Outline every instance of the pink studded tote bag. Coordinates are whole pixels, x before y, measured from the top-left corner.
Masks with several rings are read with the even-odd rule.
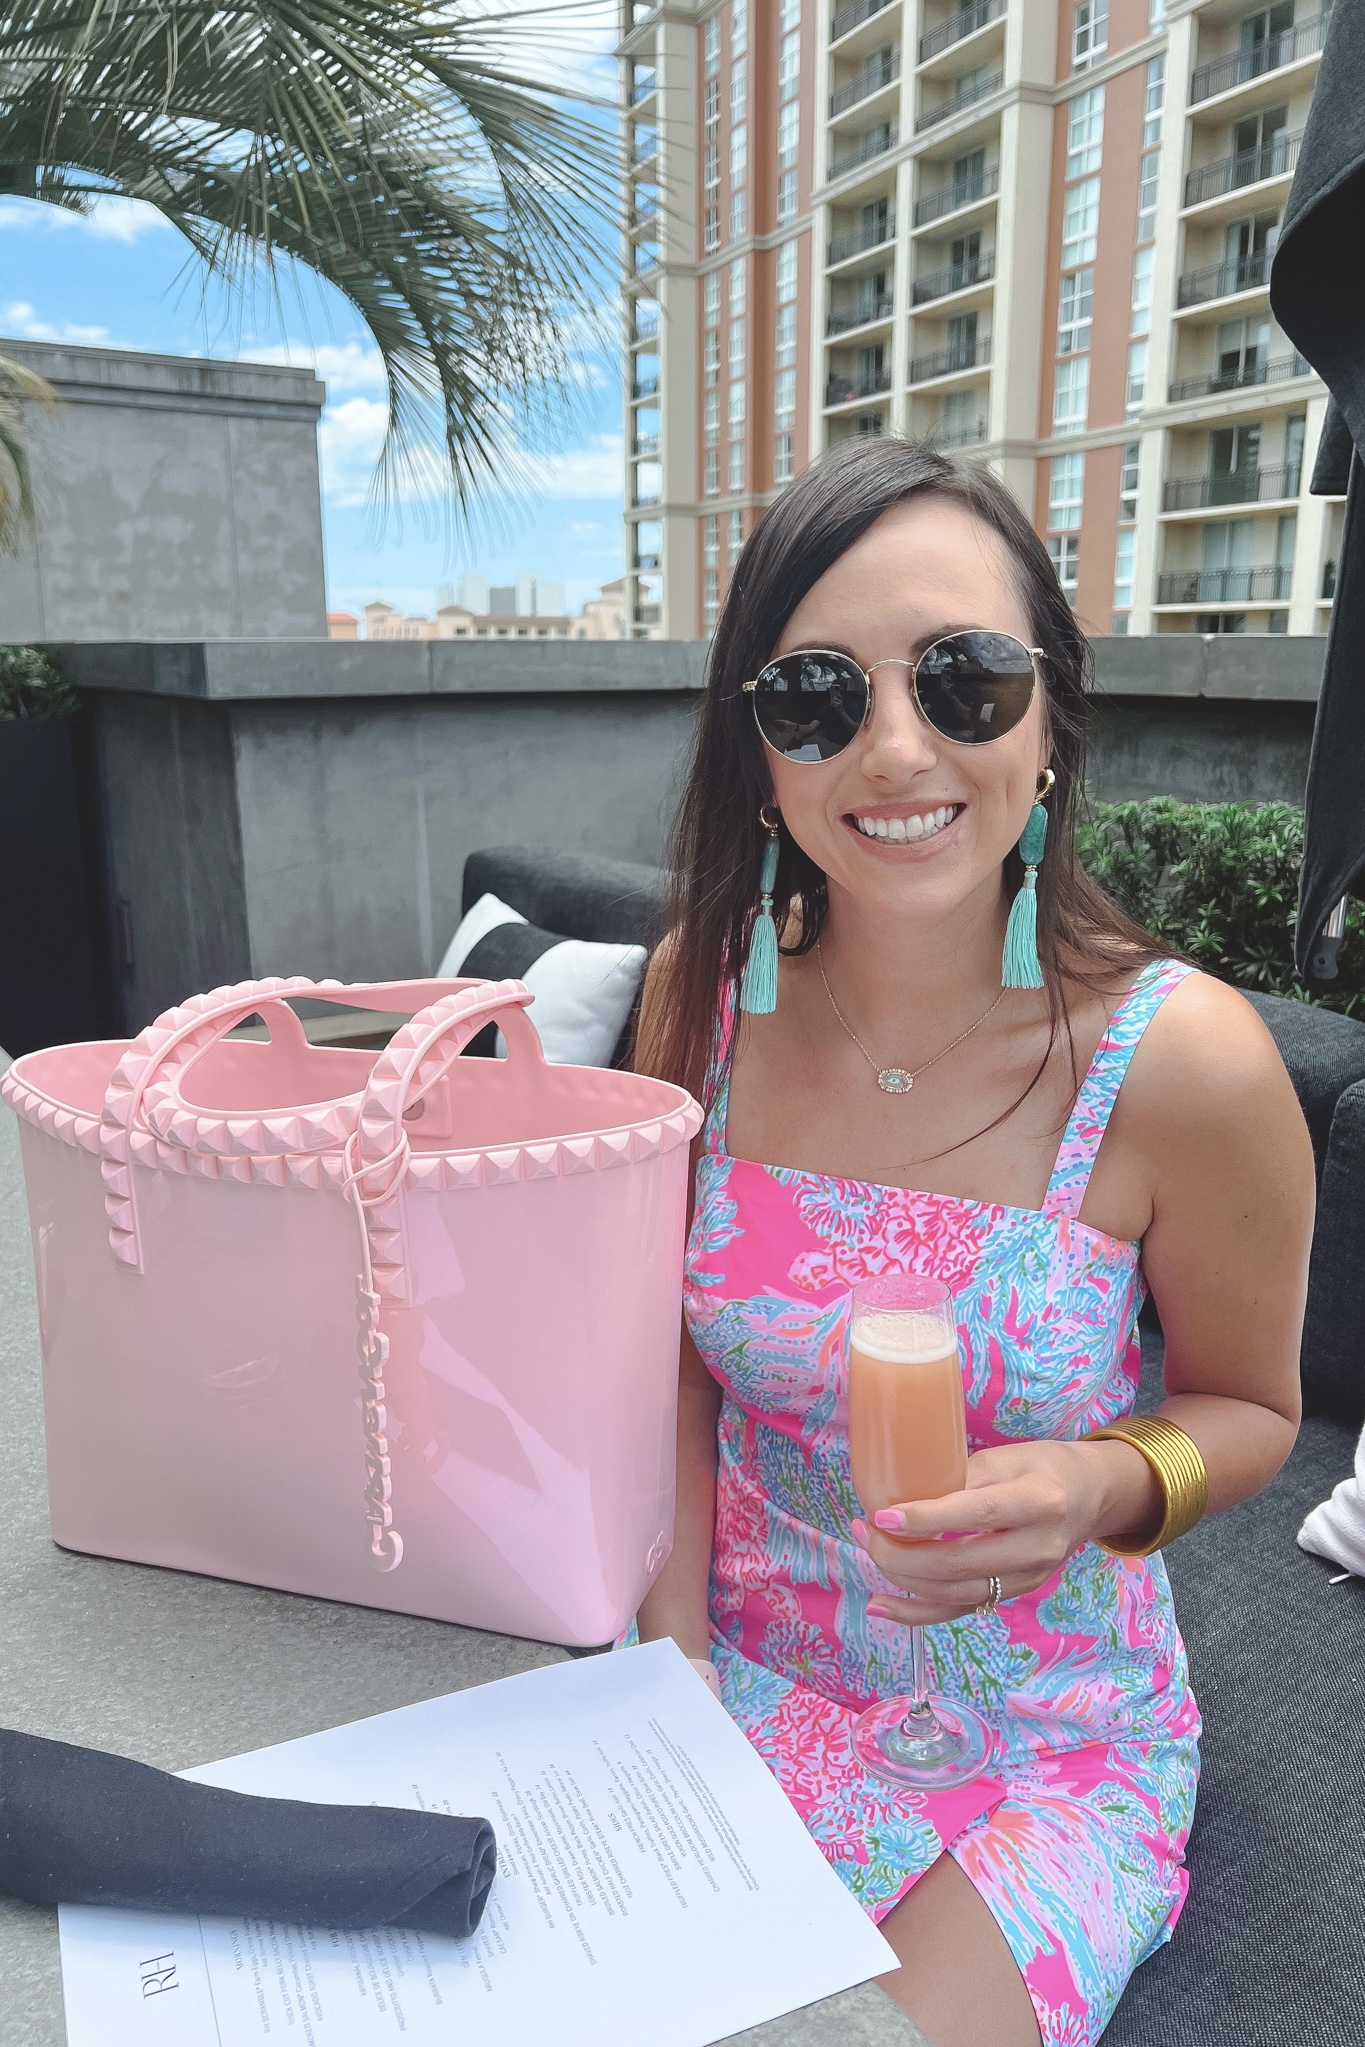
[[[269,979],[213,991],[166,1013],[135,1040],[52,1047],[18,1059],[0,1085],[20,1121],[41,1314],[50,1505],[54,1539],[68,1547],[578,1646],[606,1643],[631,1617],[671,1545],[676,1373],[689,1146],[702,1114],[685,1090],[640,1075],[546,1064],[519,982],[365,984]],[[286,996],[415,1012],[382,1053],[309,1045]],[[460,1059],[469,1038],[492,1020],[506,1037],[506,1059]],[[268,1041],[225,1035],[255,1013],[267,1024]]]

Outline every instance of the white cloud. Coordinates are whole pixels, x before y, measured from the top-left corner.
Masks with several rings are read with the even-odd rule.
[[[507,461],[512,502],[593,499],[619,503],[623,490],[623,442],[619,432],[594,435],[586,446],[550,454],[526,453]],[[320,460],[324,497],[339,509],[365,506],[387,425],[387,408],[384,401],[357,395],[325,408],[320,425]],[[424,492],[414,487],[403,494],[407,502],[436,502],[439,497],[439,466],[428,457],[418,465],[429,473],[432,485]],[[601,532],[601,527],[588,527],[587,532]]]
[[[343,508],[366,505],[375,467],[386,433],[388,409],[384,401],[356,396],[325,408],[319,428],[319,451],[323,493],[328,502]]]
[[[67,322],[58,324],[39,319],[33,305],[27,301],[17,300],[0,306],[0,329],[12,338],[41,342],[87,345],[109,344],[109,331],[108,327]]]
[[[87,213],[82,214],[41,201],[8,196],[0,200],[0,230],[15,230],[27,232],[77,233],[103,240],[131,244],[150,234],[173,230],[170,222],[156,208],[139,201],[112,195],[95,199]]]
[[[327,383],[330,397],[340,392],[383,391],[385,381],[381,356],[372,343],[356,341],[314,344],[287,341],[282,343],[244,348],[239,359],[257,363],[310,368]]]
[[[546,456],[532,456],[525,459],[526,488],[535,495],[553,499],[593,499],[620,500],[624,482],[622,436],[618,433],[602,433],[594,436],[587,447]]]

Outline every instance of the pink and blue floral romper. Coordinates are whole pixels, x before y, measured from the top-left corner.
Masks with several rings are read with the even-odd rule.
[[[1186,1894],[1183,1855],[1196,1797],[1199,1721],[1162,1560],[1121,1561],[1087,1544],[1037,1591],[926,1632],[932,1685],[983,1708],[1001,1736],[994,1774],[950,1794],[900,1792],[868,1776],[851,1754],[850,1725],[869,1702],[910,1688],[909,1631],[866,1610],[885,1583],[849,1530],[860,1511],[851,1476],[846,1409],[848,1287],[864,1275],[905,1270],[944,1278],[955,1295],[971,1449],[1033,1438],[1072,1439],[1133,1410],[1139,1371],[1140,1246],[1079,1222],[1086,1185],[1122,1080],[1147,1022],[1189,969],[1164,961],[1147,968],[1118,1007],[1079,1092],[1041,1211],[844,1180],[735,1159],[725,1150],[726,1087],[707,1121],[686,1263],[686,1315],[699,1352],[722,1389],[716,1530],[710,1593],[712,1651],[727,1707],[777,1777],[835,1870],[873,1917],[882,1918],[944,1851],[952,1855],[996,1915],[1031,1994],[1045,2047],[1087,2047],[1100,2036],[1134,1967],[1169,1936]]]

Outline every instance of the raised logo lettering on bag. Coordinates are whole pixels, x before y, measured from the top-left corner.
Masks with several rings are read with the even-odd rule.
[[[176,1963],[174,1950],[139,1962],[139,1969],[143,1999],[178,1990],[179,1986],[176,1974]]]

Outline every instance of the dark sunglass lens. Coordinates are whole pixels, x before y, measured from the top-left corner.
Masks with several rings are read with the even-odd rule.
[[[1011,636],[979,629],[949,636],[928,649],[917,670],[917,694],[926,719],[946,737],[960,743],[975,744],[998,738],[1018,725],[1029,709],[1035,682],[1033,662],[1026,647]]]
[[[831,759],[848,745],[864,723],[867,707],[867,682],[861,670],[846,656],[818,652],[784,655],[760,672],[752,699],[762,736],[777,751],[791,761],[817,763]]]

